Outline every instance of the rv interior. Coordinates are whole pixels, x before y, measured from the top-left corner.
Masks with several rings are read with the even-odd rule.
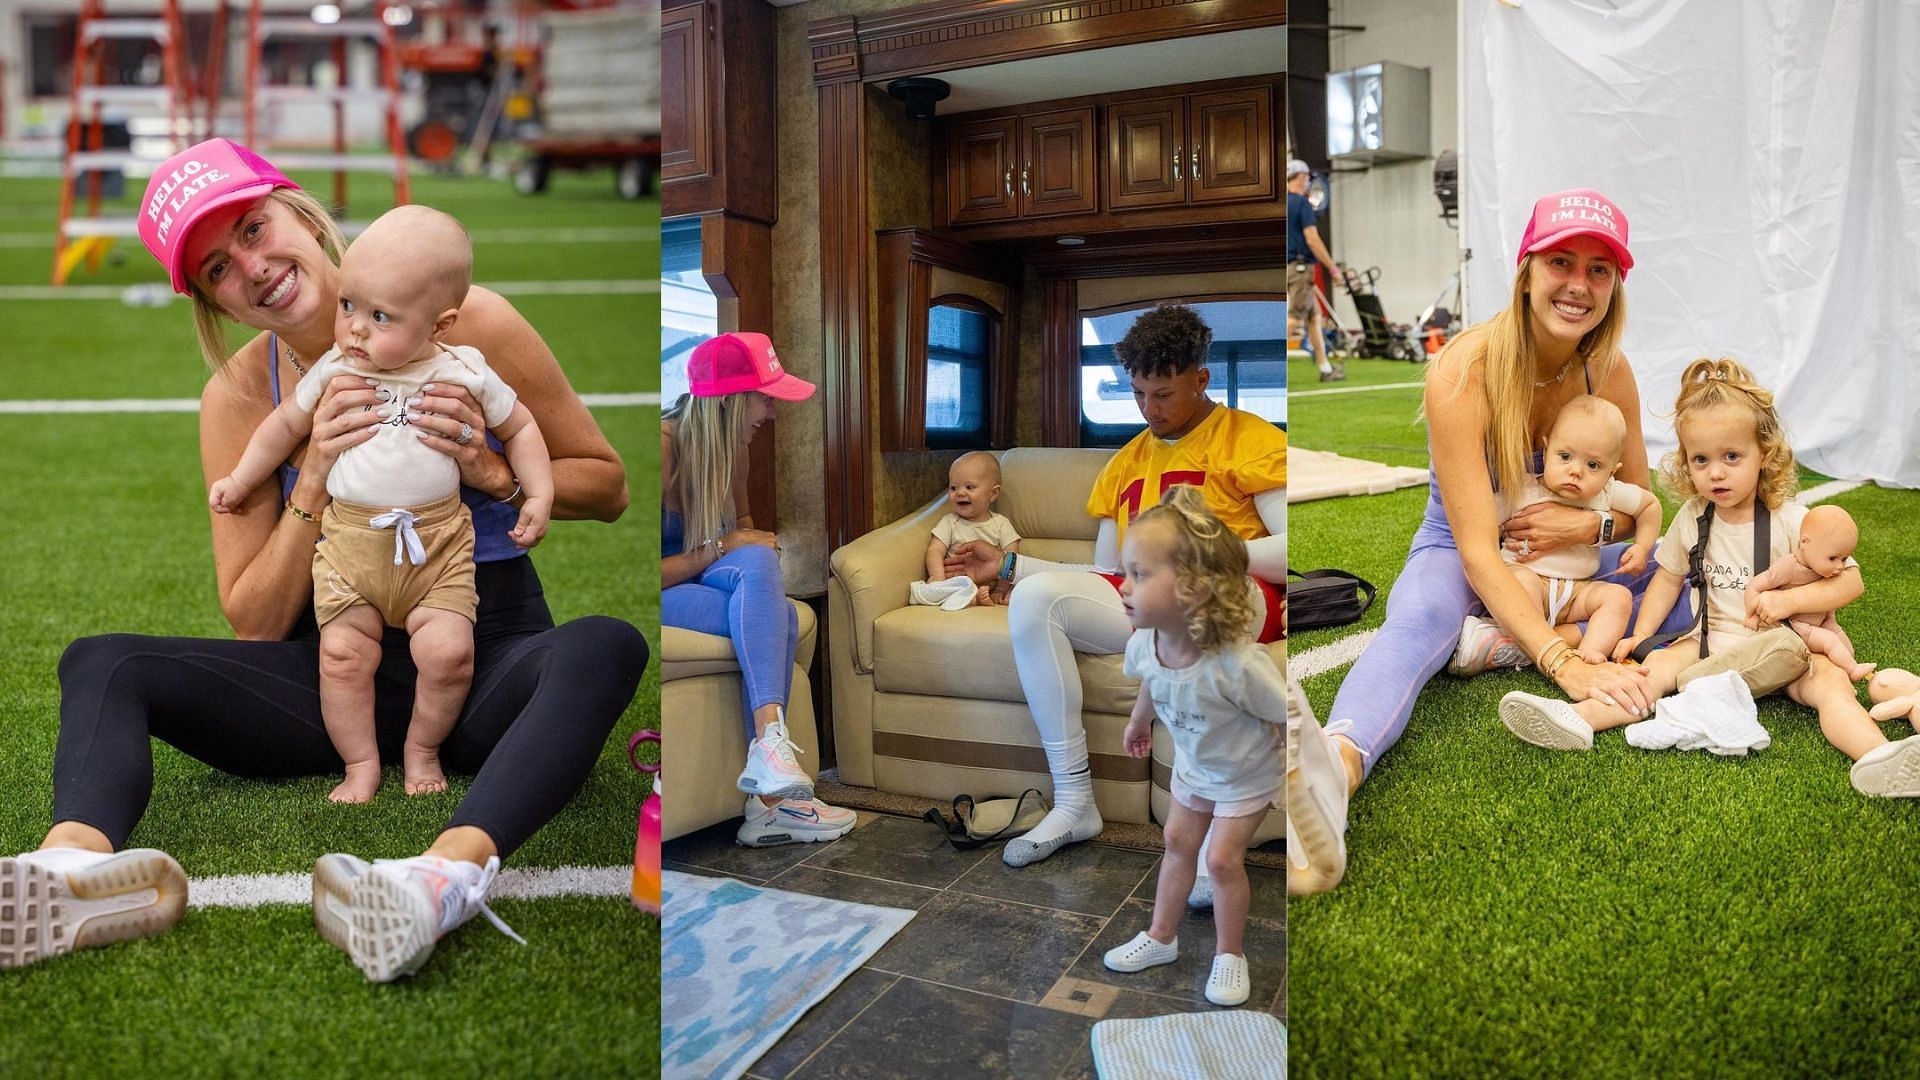
[[[784,405],[751,445],[749,502],[756,526],[777,531],[801,635],[786,723],[823,802],[859,809],[861,824],[839,841],[760,848],[738,847],[741,680],[727,639],[662,629],[667,868],[918,912],[916,918],[748,1071],[753,1076],[854,1074],[881,1055],[902,1076],[952,1070],[1026,1076],[1093,1075],[1086,1031],[1097,1019],[1201,1011],[1214,928],[1206,910],[1184,918],[1181,961],[1147,974],[1115,976],[1099,958],[1143,927],[1151,906],[1172,749],[1160,730],[1151,761],[1126,757],[1119,738],[1136,693],[1117,656],[1076,656],[1102,836],[1019,870],[1003,865],[995,845],[959,851],[920,813],[964,793],[982,799],[1050,789],[1046,760],[1022,693],[1002,607],[907,607],[933,522],[944,512],[947,468],[965,450],[1003,451],[1000,511],[1020,526],[1023,552],[1063,562],[1090,563],[1095,525],[1084,504],[1100,464],[1144,425],[1112,346],[1136,315],[1162,301],[1193,304],[1214,329],[1210,397],[1283,424],[1285,2],[1213,0],[1169,4],[848,0],[666,0],[663,4],[663,401],[685,391],[687,353],[706,336],[735,329],[769,334],[786,369],[820,387],[810,400]],[[1283,1012],[1285,996],[1283,823],[1274,810],[1249,861],[1255,896],[1245,942],[1254,986],[1246,1008]]]

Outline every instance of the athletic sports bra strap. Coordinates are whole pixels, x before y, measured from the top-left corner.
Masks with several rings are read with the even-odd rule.
[[[268,364],[273,403],[278,406],[281,400],[280,382],[278,372],[277,357],[279,353],[277,335],[270,331],[269,340]]]

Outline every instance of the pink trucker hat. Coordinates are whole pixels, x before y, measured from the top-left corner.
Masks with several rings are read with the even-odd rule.
[[[1605,243],[1615,255],[1623,278],[1634,263],[1628,247],[1628,221],[1625,213],[1604,196],[1592,189],[1575,189],[1545,196],[1537,201],[1522,238],[1516,263],[1527,254],[1543,250],[1576,235],[1591,235]]]
[[[742,332],[722,334],[699,344],[689,358],[688,369],[692,395],[699,397],[715,397],[755,390],[780,400],[799,401],[808,398],[815,392],[815,385],[784,371],[769,338],[761,333]]]
[[[255,199],[279,187],[299,187],[269,163],[240,144],[217,137],[194,145],[157,166],[148,184],[138,217],[138,233],[145,246],[168,271],[173,289],[180,294],[188,293],[184,263],[184,248],[193,226],[206,214],[233,203]]]

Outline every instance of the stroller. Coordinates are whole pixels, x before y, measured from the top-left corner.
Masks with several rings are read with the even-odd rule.
[[[1375,288],[1380,272],[1378,267],[1372,267],[1363,272],[1348,268],[1340,275],[1361,322],[1360,343],[1361,355],[1416,362],[1426,358],[1413,339],[1412,328],[1405,324],[1389,323]]]

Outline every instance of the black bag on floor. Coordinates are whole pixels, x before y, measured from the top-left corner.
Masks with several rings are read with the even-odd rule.
[[[1289,569],[1289,580],[1286,593],[1289,633],[1343,625],[1360,619],[1376,597],[1376,586],[1343,570],[1321,569],[1302,573]]]

